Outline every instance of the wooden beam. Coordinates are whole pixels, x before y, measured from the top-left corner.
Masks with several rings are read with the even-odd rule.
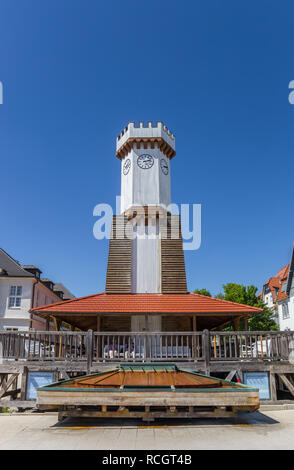
[[[65,369],[60,369],[60,371],[62,375],[65,380],[69,380],[70,378],[70,377],[67,373]]]
[[[286,387],[290,392],[292,395],[293,397],[294,395],[294,387],[287,377],[286,376],[285,374],[280,374],[282,373],[278,374],[280,378]]]
[[[237,372],[236,370],[231,370],[227,376],[226,376],[225,380],[227,381],[231,381]]]
[[[14,383],[15,380],[18,376],[18,374],[12,374],[10,378],[7,382],[6,380],[8,379],[3,380],[2,384],[2,388],[0,391],[0,398],[8,394],[8,390],[10,386]],[[8,377],[8,374],[7,375]]]
[[[234,318],[233,323],[234,327],[234,331],[238,331],[240,322],[240,317],[239,317],[235,319]]]
[[[54,315],[53,317],[54,324],[55,330],[55,331],[59,331],[60,327],[60,321],[58,320],[57,319]]]
[[[27,385],[28,371],[27,367],[24,367],[21,378],[21,389],[20,398],[23,402],[26,398],[26,389]]]
[[[193,353],[195,359],[197,356],[197,337],[195,334],[195,337],[193,339]],[[195,314],[192,318],[193,330],[195,333],[197,330],[197,320]],[[195,361],[196,363],[196,358]]]
[[[277,401],[277,394],[276,383],[275,374],[276,373],[270,372],[270,386],[271,400],[273,401]]]

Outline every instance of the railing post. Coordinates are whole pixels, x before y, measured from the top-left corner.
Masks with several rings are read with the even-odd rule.
[[[204,360],[205,372],[206,375],[210,375],[210,366],[209,368],[210,362],[210,337],[209,332],[206,328],[205,330],[203,330],[202,338],[203,344],[203,356]]]
[[[86,346],[87,364],[87,373],[90,373],[91,368],[92,364],[93,356],[93,336],[94,334],[92,329],[88,330],[86,340]]]

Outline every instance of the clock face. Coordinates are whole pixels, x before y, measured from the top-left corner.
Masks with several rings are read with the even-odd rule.
[[[152,156],[147,154],[143,154],[138,157],[137,162],[138,166],[143,169],[149,169],[153,166],[154,162],[154,160]]]
[[[165,159],[162,158],[160,161],[160,164],[162,172],[166,175],[168,175],[169,170],[168,165],[168,164]]]
[[[123,169],[124,176],[125,175],[127,175],[130,169],[131,165],[131,161],[132,160],[128,159],[124,162]]]

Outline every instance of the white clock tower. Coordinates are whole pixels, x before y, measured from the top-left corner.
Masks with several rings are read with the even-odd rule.
[[[112,236],[110,243],[106,285],[106,293],[128,293],[139,294],[187,292],[185,269],[180,228],[178,238],[172,237],[174,222],[180,227],[179,216],[172,216],[169,212],[168,207],[171,203],[170,172],[171,159],[175,156],[175,137],[162,122],[157,122],[154,127],[150,121],[146,127],[141,121],[137,127],[132,121],[118,136],[116,146],[116,155],[121,161],[121,214],[113,217]],[[121,238],[117,234],[122,232],[116,228],[120,225],[126,227],[131,225],[134,236],[132,240],[127,237]]]
[[[117,138],[116,156],[121,160],[121,213],[125,213],[129,210],[137,206],[169,206],[171,202],[170,189],[170,161],[175,155],[175,137],[161,122],[157,122],[155,128],[150,121],[147,127],[144,127],[142,121],[137,128],[132,121]]]

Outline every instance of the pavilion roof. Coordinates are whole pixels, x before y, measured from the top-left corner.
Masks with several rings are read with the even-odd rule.
[[[46,313],[50,314],[59,313],[124,313],[218,313],[233,313],[256,314],[264,311],[259,308],[193,293],[181,294],[113,294],[99,293],[92,295],[73,299],[35,308],[30,311],[33,313]]]

